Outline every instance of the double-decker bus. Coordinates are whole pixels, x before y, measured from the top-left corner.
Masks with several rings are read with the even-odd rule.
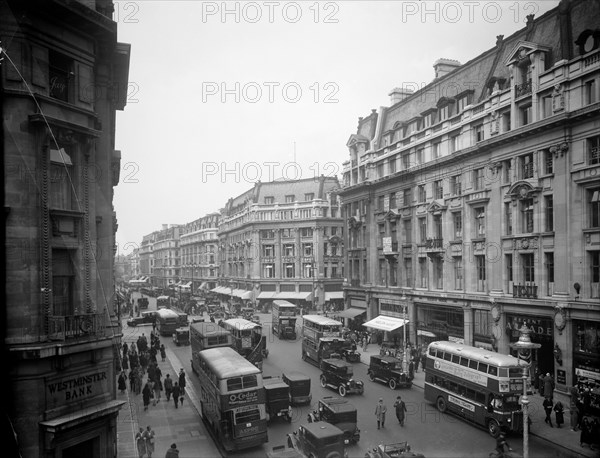
[[[190,339],[192,355],[191,365],[194,373],[199,374],[199,352],[210,348],[225,347],[231,347],[233,344],[233,337],[229,331],[215,323],[209,322],[199,322],[190,324]]]
[[[207,426],[212,432],[217,442],[229,452],[248,448],[260,445],[268,441],[266,411],[265,401],[266,397],[261,370],[247,360],[233,349],[229,347],[221,347],[203,350],[198,353],[198,375],[201,383],[200,392],[201,414]]]
[[[156,323],[158,332],[163,336],[171,336],[180,325],[179,322],[179,315],[174,311],[170,309],[160,309],[156,311]]]
[[[522,367],[518,358],[508,355],[500,354],[487,350],[448,341],[439,341],[428,344],[424,393],[425,400],[434,403],[441,412],[449,411],[475,424],[486,427],[492,436],[497,436],[501,430],[508,432],[523,432],[523,418],[519,398],[523,391]],[[528,379],[528,390],[530,384]]]
[[[296,338],[295,328],[297,311],[297,306],[285,300],[274,300],[272,306],[272,330],[273,334],[278,335],[279,339],[290,339],[292,340]]]
[[[319,366],[322,359],[329,358],[332,353],[336,353],[341,354],[342,350],[351,347],[351,343],[342,337],[342,331],[343,323],[321,315],[304,315],[302,328],[302,359],[309,362],[314,365]]]
[[[233,338],[233,343],[232,347],[241,355],[257,366],[258,368],[262,368],[263,356],[267,355],[266,344],[266,336],[262,336],[262,325],[242,318],[233,318],[221,322],[220,325],[232,334]]]

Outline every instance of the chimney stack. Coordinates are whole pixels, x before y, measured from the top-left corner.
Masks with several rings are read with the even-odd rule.
[[[164,230],[168,229],[168,224],[162,224],[162,230]]]
[[[435,71],[435,79],[439,78],[449,73],[461,65],[459,61],[451,59],[441,58],[435,62],[433,66]]]
[[[414,93],[413,89],[406,88],[402,87],[397,87],[393,89],[392,89],[388,96],[390,96],[390,104],[393,105],[405,99]]]

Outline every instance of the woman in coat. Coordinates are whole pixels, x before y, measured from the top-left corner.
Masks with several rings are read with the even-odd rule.
[[[136,435],[136,443],[138,451],[138,456],[139,458],[143,458],[146,453],[147,453],[146,446],[146,442],[144,436],[143,437],[144,431],[140,426],[139,431]]]
[[[548,372],[544,378],[544,396],[547,398],[553,398],[554,385],[554,381],[552,376]]]
[[[127,388],[126,383],[127,377],[126,379],[125,373],[126,372],[122,371],[119,376],[118,381],[118,388],[121,393],[123,393],[125,392]]]
[[[554,409],[557,427],[558,427],[559,429],[564,422],[564,408],[561,402],[557,401],[554,407]]]
[[[152,396],[152,390],[149,384],[152,382],[147,382],[144,387],[142,391],[143,403],[145,412],[147,410],[150,403],[150,400]]]

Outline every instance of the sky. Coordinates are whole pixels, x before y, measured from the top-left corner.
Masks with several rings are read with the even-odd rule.
[[[162,228],[162,224],[185,224],[224,207],[228,200],[253,187],[256,181],[305,179],[322,175],[342,177],[342,164],[350,157],[345,143],[356,130],[359,117],[367,117],[372,110],[389,105],[389,92],[396,87],[423,87],[434,79],[433,63],[440,58],[454,59],[464,63],[495,46],[497,34],[507,37],[524,27],[527,14],[534,13],[536,18],[558,5],[558,0],[533,2],[521,1],[260,1],[256,2],[177,0],[116,1],[114,19],[118,25],[118,41],[132,44],[126,108],[117,114],[115,149],[122,151],[120,181],[115,189],[114,204],[118,220],[117,245],[119,254],[127,254],[140,245],[143,236]]]

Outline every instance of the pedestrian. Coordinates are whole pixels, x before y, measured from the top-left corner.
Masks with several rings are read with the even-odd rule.
[[[544,397],[544,378],[545,378],[543,374],[540,374],[539,377],[539,383],[538,381],[539,386],[538,387],[540,396]]]
[[[145,385],[142,391],[143,403],[144,407],[144,411],[148,410],[149,403],[152,396],[152,390],[149,385],[152,382],[148,381]]]
[[[546,423],[550,425],[550,427],[553,427],[551,418],[551,414],[553,409],[553,402],[551,398],[545,397],[543,404],[543,407],[546,413],[545,422]]]
[[[544,396],[547,398],[552,399],[553,397],[553,391],[555,387],[554,380],[550,373],[547,373],[544,379]]]
[[[570,390],[570,403],[569,407],[570,411],[570,422],[572,431],[577,431],[579,422],[578,413],[578,399],[579,395],[578,390],[576,386],[572,386]]]
[[[427,356],[426,352],[425,352],[420,355],[421,361],[422,371],[425,371]]]
[[[411,381],[414,377],[414,358],[411,358],[411,359],[408,366],[409,378]]]
[[[151,458],[154,451],[154,440],[155,432],[150,428],[152,427],[148,426],[147,427],[146,431],[144,431],[143,436],[145,440],[146,450],[146,452],[148,456],[148,458]]]
[[[397,398],[394,404],[397,419],[402,427],[404,426],[405,416],[405,412],[407,411],[406,406],[404,402],[401,398],[401,396],[397,396]]]
[[[375,415],[377,419],[377,429],[384,428],[385,420],[385,415],[387,411],[387,407],[385,406],[383,402],[383,398],[380,398],[375,410]]]
[[[118,379],[118,389],[120,390],[121,394],[123,394],[127,388],[126,383],[127,378],[124,371],[121,371],[121,372]]]
[[[144,431],[142,427],[140,427],[138,433],[137,433],[135,438],[138,451],[138,456],[139,458],[143,458],[146,453],[147,453],[146,448],[146,443],[144,437],[143,438]]]
[[[122,346],[122,353],[124,357],[127,355],[128,351],[128,345],[125,341]]]
[[[580,427],[581,428],[580,439],[580,446],[584,448],[584,444],[588,444],[589,448],[593,450],[594,437],[593,432],[593,426],[590,417],[587,416],[582,419]]]
[[[504,452],[505,448],[505,447],[509,450],[507,451],[512,451],[512,449],[505,439],[505,435],[502,431],[497,435],[496,440],[496,447],[495,449],[500,457],[506,456]]]
[[[128,370],[129,368],[129,360],[127,354],[124,354],[122,360],[122,366],[123,370]]]
[[[167,374],[163,383],[164,389],[166,396],[166,400],[170,402],[170,398],[173,388],[173,381],[170,376],[170,374]]]
[[[186,375],[183,368],[180,369],[179,378],[180,398],[181,405],[183,405],[184,395],[185,395],[186,379]]]
[[[160,401],[161,396],[161,392],[163,388],[162,383],[160,379],[161,378],[157,376],[154,380],[154,405],[156,405],[156,402]]]
[[[179,449],[178,451],[177,446],[174,442],[167,451],[165,457],[166,458],[179,458]]]
[[[164,344],[161,344],[160,347],[160,353],[162,361],[163,362],[165,361],[166,357],[166,350]]]
[[[178,383],[179,382],[175,382],[173,387],[172,390],[172,394],[175,407],[176,408],[178,408],[178,405],[180,393],[180,389]]]
[[[555,417],[556,423],[559,429],[564,422],[564,408],[562,404],[559,399],[554,406]]]

